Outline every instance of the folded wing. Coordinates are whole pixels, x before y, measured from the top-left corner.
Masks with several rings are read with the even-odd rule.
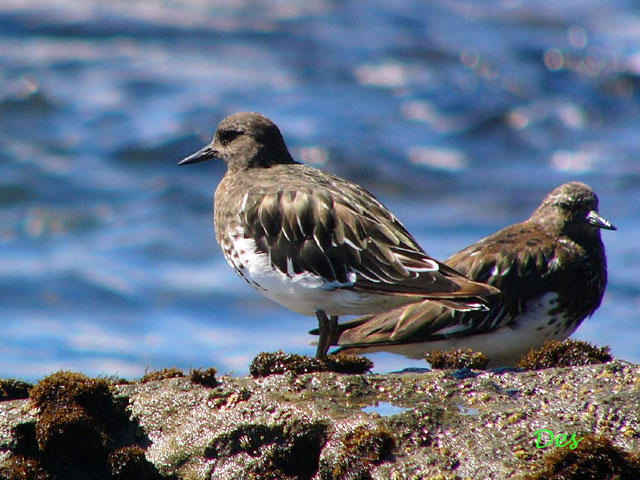
[[[380,314],[363,316],[341,325],[342,332],[339,338],[339,344],[346,347],[376,344],[385,345],[434,341],[488,332],[509,324],[522,311],[528,299],[541,295],[557,281],[554,271],[556,250],[551,242],[545,242],[545,234],[534,226],[525,222],[504,229],[453,255],[445,262],[474,281],[488,284],[500,289],[502,293],[490,298],[488,303],[489,309],[484,311],[455,311],[428,300],[409,304]]]
[[[486,298],[496,293],[496,289],[467,279],[462,274],[430,257],[419,245],[399,221],[370,194],[357,185],[332,177],[336,179],[315,190],[309,188],[309,182],[287,182],[287,186],[258,187],[248,192],[243,212],[246,236],[251,236],[260,250],[269,254],[272,264],[283,273],[292,277],[310,271],[326,280],[326,288],[347,288],[362,292],[393,295],[403,295],[434,300],[453,308],[466,310],[479,308],[486,303]]]

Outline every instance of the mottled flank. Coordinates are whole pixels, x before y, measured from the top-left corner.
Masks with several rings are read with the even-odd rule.
[[[425,353],[425,360],[435,369],[455,369],[466,368],[482,370],[486,367],[488,360],[486,356],[480,352],[474,352],[469,349],[465,350],[461,349],[444,351],[437,350]]]
[[[199,384],[207,387],[212,388],[216,387],[219,383],[216,377],[217,372],[217,368],[212,367],[205,369],[194,369],[190,370],[189,377],[192,383]]]
[[[538,370],[548,368],[564,367],[597,364],[609,362],[613,359],[608,346],[596,347],[587,342],[574,340],[566,340],[564,341],[554,341],[546,342],[540,349],[533,349],[523,356],[517,365],[520,368],[528,370]]]
[[[604,436],[595,436],[585,432],[582,439],[575,449],[559,448],[552,450],[544,456],[542,467],[534,473],[522,476],[522,480],[640,480],[640,452],[629,453],[614,445],[610,439]]]
[[[33,384],[21,380],[13,379],[0,379],[0,401],[18,399],[28,398],[30,389],[33,387]]]
[[[371,469],[385,460],[393,461],[392,451],[396,448],[396,442],[392,433],[388,428],[380,427],[371,428],[365,425],[360,425],[353,430],[345,434],[342,440],[342,448],[332,472],[332,480],[372,480]]]
[[[182,370],[175,367],[171,367],[167,368],[146,372],[144,376],[140,378],[139,382],[144,383],[166,379],[171,378],[184,377],[185,375]]]

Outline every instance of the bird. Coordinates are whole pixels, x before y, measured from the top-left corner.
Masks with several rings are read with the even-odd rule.
[[[456,253],[444,262],[472,280],[497,287],[502,293],[489,298],[489,310],[460,312],[429,302],[420,301],[400,306],[378,314],[366,315],[341,325],[336,343],[341,351],[354,353],[393,352],[415,359],[424,358],[425,354],[434,350],[467,349],[482,352],[489,360],[489,367],[514,366],[529,349],[539,348],[548,340],[565,340],[599,307],[607,284],[607,268],[605,250],[600,233],[600,229],[617,230],[613,224],[598,213],[598,198],[590,186],[579,182],[570,182],[559,186],[546,195],[528,220],[505,227]]]
[[[317,318],[320,336],[315,357],[326,360],[330,344],[336,340],[339,316],[375,313],[419,299],[428,299],[454,309],[469,310],[486,308],[487,297],[497,293],[497,289],[469,280],[460,273],[430,257],[394,215],[370,193],[357,184],[294,160],[276,124],[257,112],[239,112],[224,118],[219,124],[211,142],[195,153],[181,160],[177,165],[187,165],[215,158],[223,160],[228,168],[214,193],[214,225],[217,239],[226,260],[239,276],[262,294],[295,312]]]

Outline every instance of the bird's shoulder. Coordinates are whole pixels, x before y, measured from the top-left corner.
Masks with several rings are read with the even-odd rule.
[[[552,237],[541,228],[537,223],[530,221],[525,221],[504,228],[467,247],[448,258],[445,263],[476,281],[485,282],[500,288],[507,282],[512,283],[527,278],[534,280],[553,273],[557,266],[557,257],[565,247],[558,239]]]

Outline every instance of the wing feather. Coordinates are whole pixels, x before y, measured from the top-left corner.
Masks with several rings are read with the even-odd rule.
[[[403,295],[441,299],[449,304],[463,308],[466,299],[475,305],[484,297],[496,292],[488,287],[467,280],[464,276],[429,257],[400,222],[379,202],[370,194],[355,184],[330,176],[319,178],[314,170],[300,165],[300,175],[275,184],[257,185],[246,192],[244,233],[262,241],[255,243],[261,248],[265,247],[275,268],[288,275],[292,272],[297,275],[305,269],[323,277],[328,282],[338,282],[359,292],[388,295]],[[314,176],[312,182],[305,176]]]
[[[378,314],[360,317],[341,326],[340,346],[388,345],[432,341],[487,332],[509,324],[522,312],[527,299],[541,295],[552,285],[554,273],[548,262],[555,257],[555,245],[545,240],[546,234],[534,225],[524,222],[502,230],[451,256],[446,263],[472,280],[489,284],[500,289],[502,293],[490,298],[488,311],[455,311],[428,300],[413,303]],[[540,284],[538,278],[547,278],[549,283],[540,287],[531,286]],[[523,233],[522,228],[526,229],[526,235],[515,235]],[[520,238],[526,238],[528,243],[523,243]],[[513,299],[524,298],[522,302]]]

